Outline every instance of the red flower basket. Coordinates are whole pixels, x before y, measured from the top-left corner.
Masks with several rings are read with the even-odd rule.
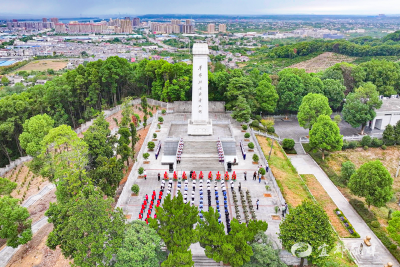
[[[218,173],[216,175],[216,180],[220,181],[221,179],[221,175],[218,170]]]
[[[176,180],[178,180],[178,176],[175,170],[173,174],[173,179]]]
[[[167,180],[169,179],[167,171],[164,173],[164,179]]]
[[[236,180],[237,177],[236,176],[235,170],[232,175],[232,180]]]
[[[192,174],[192,180],[195,180],[197,177],[196,172],[195,174],[195,170]]]
[[[185,172],[183,172],[182,177],[183,180],[187,180],[187,176]]]
[[[204,177],[203,173],[201,170],[199,174],[199,179],[203,179]]]
[[[229,180],[229,175],[227,171],[224,176],[224,178],[226,181]]]
[[[208,175],[208,179],[211,180],[213,179],[213,175],[211,171],[210,171]]]

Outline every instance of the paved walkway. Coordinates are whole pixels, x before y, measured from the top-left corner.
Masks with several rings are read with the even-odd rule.
[[[383,266],[388,262],[392,262],[395,267],[400,266],[398,262],[380,241],[368,226],[353,208],[350,204],[325,173],[313,159],[308,155],[295,155],[289,157],[292,163],[297,170],[299,174],[313,174],[323,187],[338,207],[344,214],[362,238],[358,239],[353,239],[343,238],[342,240],[350,251],[354,243],[359,243],[368,235],[372,237],[371,241],[373,245],[376,245],[375,250],[375,256],[374,260],[380,263],[373,266]],[[364,267],[374,265],[368,264],[358,264]]]

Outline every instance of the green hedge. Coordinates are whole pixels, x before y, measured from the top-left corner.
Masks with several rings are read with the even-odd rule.
[[[376,228],[372,226],[372,222],[377,221],[377,219],[374,213],[369,210],[365,206],[363,202],[356,199],[351,199],[349,202],[358,213],[363,219],[375,234],[381,241],[385,246],[398,261],[400,261],[400,251],[397,247],[397,243],[396,245],[388,236],[384,229],[383,230],[380,226]]]

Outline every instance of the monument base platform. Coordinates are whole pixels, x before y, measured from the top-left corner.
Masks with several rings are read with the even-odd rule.
[[[200,122],[192,121],[190,118],[188,121],[188,135],[195,136],[208,136],[213,135],[212,122],[212,120],[206,121],[208,122]]]

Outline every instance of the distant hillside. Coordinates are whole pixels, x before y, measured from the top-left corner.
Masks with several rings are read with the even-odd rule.
[[[357,58],[349,57],[344,55],[338,54],[331,52],[326,52],[313,58],[290,66],[287,68],[293,68],[304,69],[307,73],[314,72],[318,72],[323,71],[328,68],[336,64],[336,63],[347,62],[352,62]]]

